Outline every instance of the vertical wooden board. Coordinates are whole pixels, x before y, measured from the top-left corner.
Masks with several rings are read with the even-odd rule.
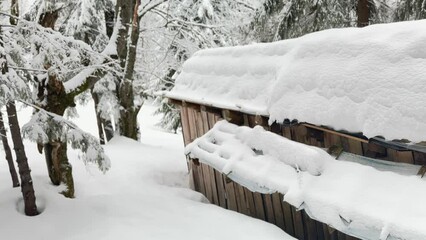
[[[224,184],[225,182],[225,187],[227,203],[227,208],[234,211],[238,211],[238,208],[236,198],[234,185],[232,181],[227,181],[225,176],[223,176]]]
[[[199,165],[194,164],[194,165],[197,169],[198,177],[200,192],[201,193],[205,196],[207,197],[206,185],[205,184],[203,170],[201,162]]]
[[[277,123],[278,122],[274,122],[270,127],[270,131],[277,134],[282,136],[282,130],[283,132],[282,125]]]
[[[197,130],[197,137],[200,137],[204,135],[205,133],[205,128],[203,122],[203,120],[201,116],[201,111],[199,111],[198,109],[196,110],[195,111],[196,126]]]
[[[215,125],[216,121],[215,118],[215,114],[210,112],[207,112],[207,117],[209,125],[209,128],[211,128]]]
[[[269,194],[262,194],[264,205],[265,210],[266,214],[266,220],[271,223],[275,224],[276,223],[273,206],[272,199],[271,195]]]
[[[324,147],[324,132],[320,130],[312,128],[307,127],[307,134],[308,140],[310,145],[318,147]]]
[[[346,240],[346,234],[343,233],[339,231],[337,233],[338,238],[336,239],[341,240]]]
[[[324,239],[327,240],[338,240],[337,232],[338,231],[333,228],[325,224],[323,224]]]
[[[387,154],[385,155],[387,155],[385,160],[392,161],[396,161],[397,159],[397,151],[393,149],[386,149]]]
[[[359,141],[352,139],[348,139],[349,148],[349,152],[355,154],[359,155],[363,155],[362,143]]]
[[[189,142],[193,142],[197,137],[197,128],[196,117],[195,110],[192,108],[186,108],[188,116],[189,136]]]
[[[297,211],[295,207],[292,207],[292,212],[294,228],[294,234],[296,238],[300,240],[304,240],[305,238],[304,229],[304,225],[302,213],[301,211]]]
[[[282,130],[282,135],[288,139],[292,139],[291,132],[291,131],[290,127],[283,127]]]
[[[253,128],[254,127],[256,126],[256,122],[255,117],[254,115],[249,115],[247,114],[248,121],[249,127]]]
[[[285,227],[285,231],[292,236],[295,236],[294,229],[293,219],[292,212],[292,208],[290,204],[286,202],[282,201],[281,202],[282,209],[283,211]],[[283,201],[284,197],[284,196],[280,194],[280,197]]]
[[[341,136],[340,135],[340,140],[341,146],[343,149],[343,151],[348,152],[350,151],[349,142],[348,138]]]
[[[194,183],[196,190],[204,195],[206,195],[206,193],[204,181],[204,177],[203,172],[201,166],[196,164],[192,161],[192,166],[194,179]],[[190,142],[194,141],[197,137],[197,130],[196,113],[194,108],[186,107],[187,115],[188,113],[189,132],[190,138]]]
[[[414,164],[414,157],[412,151],[397,151],[396,161],[404,163],[413,164]]]
[[[256,214],[256,218],[267,221],[266,220],[265,210],[264,208],[262,196],[260,193],[254,192],[253,195],[254,202],[255,204]]]
[[[324,224],[318,221],[316,221],[314,220],[316,224],[317,240],[325,240],[324,231],[323,226]]]
[[[223,179],[222,174],[216,170],[214,170],[216,182],[217,190],[218,191],[219,205],[224,208],[227,208],[226,201],[226,194],[225,187]]]
[[[184,141],[185,146],[189,144],[191,142],[190,137],[190,131],[189,133],[190,126],[188,116],[188,112],[187,107],[182,107],[180,108],[181,118],[182,130]]]
[[[310,218],[306,212],[305,211],[301,211],[302,213],[304,223],[305,227],[304,226],[305,239],[310,240],[317,240],[317,231],[316,222]]]
[[[426,153],[417,152],[413,152],[414,159],[414,163],[417,165],[426,165]]]
[[[324,147],[326,148],[330,148],[332,146],[331,133],[327,132],[324,132]]]
[[[250,216],[255,217],[256,217],[256,207],[254,201],[253,193],[249,190],[246,188],[244,188],[245,198],[246,196],[246,202],[248,203],[249,211]]]
[[[213,203],[214,202],[213,197],[213,192],[211,180],[210,176],[209,167],[208,165],[200,163],[202,170],[203,174],[203,178],[205,186],[205,195],[210,202],[211,203]]]
[[[194,185],[193,186],[195,191],[200,192],[200,183],[198,169],[196,165],[195,167],[195,163],[191,160],[190,159],[189,163],[191,167],[190,166],[191,170],[190,173],[192,177]]]
[[[236,183],[234,183],[235,185],[237,202],[238,208],[240,213],[250,216],[250,213],[248,203],[247,203],[244,190],[242,186]]]
[[[203,130],[204,134],[208,132],[211,129],[208,118],[208,113],[206,111],[204,106],[203,106],[199,109],[201,109],[200,116],[201,114],[201,118],[200,120],[202,121],[203,125]]]
[[[274,213],[276,224],[279,227],[285,231],[285,223],[283,211],[281,202],[283,201],[283,198],[281,198],[279,193],[276,193],[272,194],[272,200]]]
[[[292,140],[302,143],[307,144],[309,144],[307,133],[307,129],[305,126],[298,124],[300,125],[295,125],[291,127],[291,130]]]
[[[216,178],[214,168],[209,166],[208,168],[209,172],[211,188],[212,188],[212,193],[213,203],[217,205],[220,205],[218,194],[218,188],[216,182]]]

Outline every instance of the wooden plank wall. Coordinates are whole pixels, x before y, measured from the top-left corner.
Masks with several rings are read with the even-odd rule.
[[[310,218],[304,210],[299,210],[283,201],[283,195],[279,193],[268,195],[253,192],[226,177],[211,167],[201,163],[196,159],[186,159],[191,178],[191,187],[205,196],[212,203],[225,208],[275,224],[289,234],[299,239],[340,240],[351,240],[356,238],[346,235],[324,224]],[[340,146],[345,151],[360,155],[392,161],[400,161],[413,164],[426,165],[426,154],[409,151],[397,151],[351,137],[344,134],[337,135],[328,131],[324,131],[302,124],[285,127],[279,124],[268,125],[268,121],[266,117],[243,114],[243,113],[201,106],[184,102],[180,104],[183,133],[185,145],[204,134],[213,127],[216,122],[223,119],[236,124],[250,126],[261,125],[266,129],[295,141],[324,148],[332,146]]]

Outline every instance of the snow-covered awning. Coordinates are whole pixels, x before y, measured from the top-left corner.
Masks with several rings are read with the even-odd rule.
[[[305,209],[311,218],[326,223],[343,232],[365,239],[426,239],[426,206],[423,201],[426,197],[426,181],[418,176],[406,175],[413,166],[406,165],[392,166],[386,166],[375,163],[370,167],[353,162],[362,161],[362,157],[346,156],[349,161],[342,161],[336,160],[321,149],[292,141],[267,131],[260,126],[253,128],[236,126],[225,121],[219,121],[210,131],[187,146],[186,151],[192,157],[213,167],[235,181],[253,191],[264,193],[280,192],[285,195],[284,200],[296,207]],[[397,169],[400,174],[387,170],[392,168]]]
[[[389,140],[398,139],[408,139],[414,143],[426,140],[426,56],[426,20],[416,21],[374,25],[362,28],[333,29],[309,34],[299,38],[264,44],[203,50],[196,53],[186,62],[173,90],[167,93],[166,97],[229,109],[269,116],[271,121],[281,122],[285,119],[293,119],[314,124],[329,126],[337,130],[345,130],[351,132],[361,132],[369,138],[382,136]]]

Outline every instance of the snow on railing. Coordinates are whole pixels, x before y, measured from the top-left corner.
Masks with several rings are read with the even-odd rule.
[[[305,210],[311,218],[326,223],[343,232],[365,239],[426,239],[426,230],[423,225],[426,218],[426,207],[424,203],[426,192],[419,189],[426,189],[426,182],[417,176],[407,176],[355,163],[336,160],[322,149],[294,142],[258,127],[253,128],[236,126],[225,121],[219,121],[210,131],[187,146],[186,152],[192,158],[209,165],[226,175],[231,179],[253,191],[267,194],[277,192],[284,194],[284,200],[297,208]]]

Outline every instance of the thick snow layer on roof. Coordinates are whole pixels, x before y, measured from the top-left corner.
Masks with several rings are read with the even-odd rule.
[[[187,146],[186,150],[191,156],[215,168],[237,182],[253,191],[264,193],[280,192],[285,195],[284,200],[297,207],[304,208],[312,218],[328,224],[339,230],[362,239],[426,239],[426,206],[423,201],[426,197],[426,192],[421,190],[426,188],[426,181],[417,176],[409,176],[387,171],[381,171],[374,168],[356,163],[336,160],[321,149],[294,142],[264,130],[258,126],[253,129],[246,127],[238,127],[225,121],[221,121],[216,124],[213,129]]]
[[[353,132],[362,132],[368,137],[383,136],[387,139],[408,139],[414,142],[426,140],[426,52],[426,27],[426,20],[418,21],[374,25],[363,28],[334,29],[309,34],[302,37],[273,43],[204,50],[198,52],[184,64],[182,73],[178,76],[175,88],[166,96],[194,102],[253,113],[269,115],[271,121],[281,122],[286,118],[317,124],[330,126],[338,130],[342,129]]]

